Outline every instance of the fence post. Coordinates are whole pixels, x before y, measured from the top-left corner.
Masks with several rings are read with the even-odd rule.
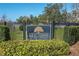
[[[26,37],[26,41],[28,37],[27,31],[27,24],[25,27],[26,29],[25,31],[26,35],[25,33]]]
[[[55,24],[54,20],[52,24],[51,22],[51,39],[55,38],[54,37],[55,25]]]
[[[26,38],[26,25],[27,24],[23,23],[23,40],[27,39]]]
[[[52,27],[50,22],[50,41],[52,38],[52,31],[51,27]]]

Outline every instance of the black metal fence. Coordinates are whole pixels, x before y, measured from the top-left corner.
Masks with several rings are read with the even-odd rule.
[[[25,33],[24,35],[21,30],[21,33],[16,35],[15,31],[16,33],[15,29],[17,28],[17,25],[21,26],[19,25],[21,24],[16,24],[18,25],[13,24],[15,23],[9,22],[5,25],[10,29],[10,35],[11,39],[16,39],[16,36],[21,37],[23,39],[25,37],[23,37],[25,34],[26,39],[51,39],[52,34],[53,30],[52,26],[53,27],[51,24],[35,25],[27,25],[25,32]],[[64,28],[64,26],[79,26],[79,23],[55,23],[55,27],[59,28],[62,27]],[[4,36],[3,29],[0,28],[0,39],[4,39],[5,37]],[[44,32],[34,32],[35,28],[37,28],[38,27],[42,27],[43,31]],[[17,29],[17,31],[18,31],[18,30]],[[39,31],[39,30],[38,29],[38,31]],[[18,38],[17,37],[17,39],[18,39]]]

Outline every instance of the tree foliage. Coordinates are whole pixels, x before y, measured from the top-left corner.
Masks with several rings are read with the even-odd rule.
[[[50,23],[51,22],[53,21],[58,22],[60,19],[61,21],[61,10],[63,6],[63,4],[56,3],[54,4],[47,4],[47,7],[46,5],[44,12],[46,13],[44,14],[48,16],[47,17]]]

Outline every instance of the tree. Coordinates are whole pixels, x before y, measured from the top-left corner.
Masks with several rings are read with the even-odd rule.
[[[6,15],[4,14],[1,18],[1,23],[4,25],[6,25],[7,20],[8,20]]]
[[[38,17],[36,15],[33,19],[33,24],[37,24],[35,25],[39,24]]]
[[[54,22],[52,21],[58,22],[61,18],[60,19],[61,14],[60,10],[61,10],[63,6],[64,5],[60,3],[57,3],[53,4],[47,4],[47,7],[46,5],[44,12],[46,13],[44,14],[48,16],[47,17],[49,21],[50,22]]]
[[[29,18],[25,16],[20,16],[17,20],[17,22],[21,24],[19,28],[19,29],[23,31],[23,27],[27,25],[25,24],[30,24],[30,22],[31,22]]]
[[[17,20],[17,22],[24,24],[31,24],[32,22],[30,18],[26,16],[20,16]]]
[[[30,15],[30,19],[33,20],[34,16],[32,15]]]
[[[39,24],[40,23],[42,23],[47,24],[48,22],[47,16],[43,14],[40,14],[38,17]]]
[[[54,26],[57,21],[57,23],[60,22],[61,18],[61,14],[60,10],[62,9],[63,5],[64,4],[55,3],[53,4],[47,4],[46,8],[45,6],[44,14],[47,16],[48,22],[52,24],[52,26],[51,31],[52,29],[51,33],[52,32],[51,36],[53,36],[50,38],[54,38],[54,34],[55,26]]]
[[[79,13],[79,3],[74,3],[72,4],[73,8],[72,14],[74,17],[74,21],[77,22],[78,21]]]
[[[73,3],[72,6],[73,4],[73,9],[79,9],[79,3]]]
[[[68,14],[66,9],[64,9],[62,13],[62,22],[65,22],[63,23],[67,22],[67,14]]]
[[[38,21],[38,17],[36,16],[30,15],[30,18],[29,18],[31,22],[31,24],[38,24],[39,22]]]

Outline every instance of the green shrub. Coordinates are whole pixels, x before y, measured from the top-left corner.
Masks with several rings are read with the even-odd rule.
[[[4,29],[3,31],[4,27],[2,26],[0,26],[0,41],[4,39]]]
[[[68,55],[69,53],[69,45],[65,42],[61,40],[33,40],[29,41],[29,40],[26,41],[22,40],[24,41],[20,40],[21,41],[17,40],[15,41],[8,41],[0,43],[0,51],[2,51],[2,53],[0,53],[0,55],[14,56],[55,56],[64,55]]]
[[[0,28],[0,39],[5,40],[9,40],[10,38],[10,32],[8,27],[7,26],[1,25]]]
[[[79,42],[79,26],[66,26],[64,29],[64,37],[65,41],[69,43],[71,45],[77,42],[78,40]]]
[[[23,30],[23,25],[20,25],[19,28],[22,32]]]
[[[4,30],[5,41],[10,40],[10,31],[8,27],[5,27]]]

